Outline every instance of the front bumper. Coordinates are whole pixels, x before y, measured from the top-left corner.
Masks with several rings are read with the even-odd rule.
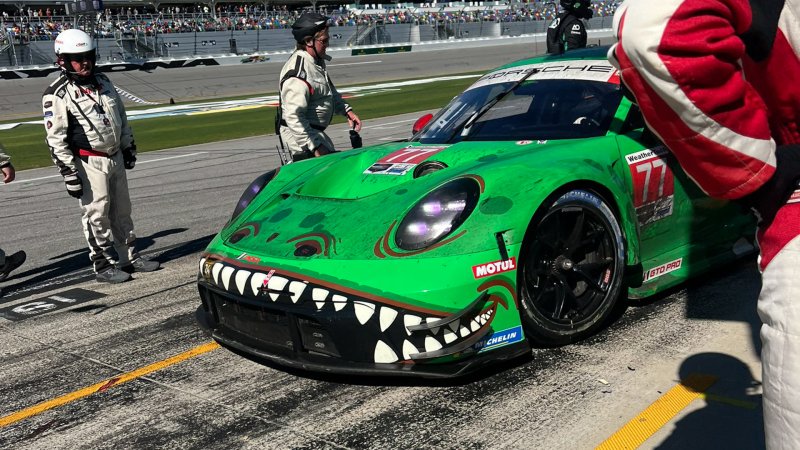
[[[267,274],[252,271],[252,267],[238,267],[234,261],[212,260],[203,277],[203,261],[198,286],[202,304],[196,313],[200,325],[222,344],[284,366],[310,371],[343,374],[363,374],[436,378],[461,376],[492,363],[510,359],[529,353],[530,349],[520,327],[503,330],[493,329],[498,307],[506,306],[502,300],[486,291],[480,295],[465,310],[454,312],[424,310],[312,279],[303,279],[302,275],[286,272]]]

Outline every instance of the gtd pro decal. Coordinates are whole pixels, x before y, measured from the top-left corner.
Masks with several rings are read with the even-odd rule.
[[[643,281],[650,281],[656,278],[676,270],[680,269],[682,265],[682,258],[677,259],[650,269],[645,272]]]

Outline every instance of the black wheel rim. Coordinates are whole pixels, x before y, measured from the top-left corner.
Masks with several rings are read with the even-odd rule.
[[[614,237],[606,220],[595,211],[578,206],[564,206],[550,211],[539,224],[528,254],[523,274],[526,293],[525,300],[542,318],[558,326],[573,328],[594,317],[613,293],[611,287],[616,275],[614,271],[616,252]]]

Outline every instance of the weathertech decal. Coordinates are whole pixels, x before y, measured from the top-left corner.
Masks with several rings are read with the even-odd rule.
[[[645,272],[643,281],[647,282],[652,280],[656,278],[681,268],[682,264],[682,258],[678,259],[653,268]]]
[[[477,279],[505,272],[511,271],[516,269],[516,262],[514,256],[508,260],[497,261],[478,265],[472,267],[473,275]]]

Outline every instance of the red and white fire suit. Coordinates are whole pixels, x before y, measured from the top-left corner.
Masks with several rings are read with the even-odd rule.
[[[675,155],[690,177],[710,196],[739,200],[754,193],[772,178],[776,171],[776,152],[800,142],[800,0],[627,0],[615,13],[614,29],[619,41],[609,53],[609,59],[620,69],[623,81],[633,93],[649,126]],[[758,234],[763,285],[758,304],[761,320],[764,413],[767,448],[800,449],[800,272],[800,206],[795,195],[777,213],[773,221],[760,227]]]
[[[83,192],[80,202],[83,213],[82,222],[94,269],[98,273],[109,268],[113,264],[125,265],[139,257],[135,249],[135,237],[131,215],[131,205],[125,169],[123,152],[127,152],[126,158],[135,157],[135,147],[122,100],[109,79],[103,74],[95,74],[96,84],[78,84],[63,73],[44,92],[42,100],[47,143],[50,148],[51,156],[62,176],[77,174],[81,181]],[[117,251],[118,260],[111,251],[113,246]]]

